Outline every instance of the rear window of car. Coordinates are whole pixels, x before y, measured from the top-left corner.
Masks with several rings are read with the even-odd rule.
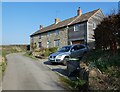
[[[79,50],[85,48],[85,46],[81,45],[77,45],[72,48],[75,50]]]
[[[57,51],[60,52],[68,52],[70,50],[71,46],[65,46],[61,48]]]

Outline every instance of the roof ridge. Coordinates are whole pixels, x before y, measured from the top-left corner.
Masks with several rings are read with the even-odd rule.
[[[74,24],[79,23],[77,22],[81,22],[87,20],[99,10],[101,9],[99,8],[94,10],[93,10],[85,13],[80,16],[74,16],[70,18],[68,18],[59,22],[56,24],[53,23],[53,24],[47,26],[42,28],[42,29],[37,30],[36,32],[31,35],[31,36],[34,35],[44,32],[48,31],[62,27],[68,26]]]
[[[72,18],[75,18],[74,20],[73,20],[68,25],[72,24],[74,21],[77,20],[79,17],[81,17],[82,15],[84,15],[91,12],[100,10],[100,8],[87,12],[81,15],[81,16],[76,16],[63,20],[58,23],[63,22],[64,21]],[[76,17],[76,18],[75,18]],[[56,25],[57,25],[57,24]]]
[[[69,25],[74,22],[74,21],[78,19],[78,17],[81,17],[79,16],[78,16],[67,25]]]
[[[74,20],[72,20],[68,25],[70,25],[71,23],[74,22],[76,19],[79,18],[80,16],[75,16],[70,18],[68,18],[59,22],[57,24],[55,24],[54,23],[43,28],[49,27],[50,26],[59,24],[61,22],[68,20],[69,19],[75,18]],[[87,12],[81,15],[81,16],[94,11],[99,10],[99,8],[95,10],[93,10],[89,12]],[[75,17],[76,17],[76,18]]]

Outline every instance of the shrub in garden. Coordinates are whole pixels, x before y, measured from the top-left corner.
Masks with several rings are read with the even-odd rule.
[[[46,56],[48,56],[52,53],[56,52],[58,48],[57,47],[49,48],[42,48],[44,47],[36,49],[33,51],[37,53],[39,52],[40,56],[48,57]]]

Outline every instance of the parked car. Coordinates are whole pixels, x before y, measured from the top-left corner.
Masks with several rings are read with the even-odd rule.
[[[73,45],[64,46],[61,48],[56,52],[50,55],[48,59],[51,63],[64,63],[62,64],[66,65],[66,61],[70,58],[79,58],[83,56],[87,51],[88,49],[86,48],[88,47],[83,44],[75,44]]]

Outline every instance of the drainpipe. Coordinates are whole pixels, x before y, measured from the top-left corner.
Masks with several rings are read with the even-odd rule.
[[[86,40],[85,44],[88,48],[88,42],[87,44],[88,36],[88,22],[86,22],[86,36],[85,40]]]
[[[66,28],[67,30],[67,41],[68,39],[67,44],[68,46],[69,41],[68,37],[69,33],[68,32],[68,27],[69,29],[68,24]]]

